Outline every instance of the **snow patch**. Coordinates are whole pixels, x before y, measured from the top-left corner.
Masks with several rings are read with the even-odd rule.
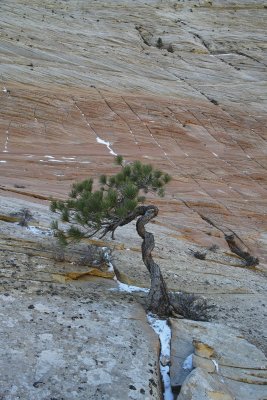
[[[160,358],[170,359],[170,350],[171,334],[171,330],[166,320],[162,320],[158,319],[152,314],[148,314],[147,317],[149,323],[153,329],[159,337],[161,345],[161,354]],[[160,362],[160,369],[164,386],[164,400],[173,400],[174,398],[172,391],[171,386],[169,371],[169,365],[163,366]]]
[[[164,387],[164,400],[174,400],[171,386],[169,366],[169,362],[163,362],[163,360],[170,360],[171,329],[168,324],[166,320],[162,320],[157,318],[152,314],[147,314],[147,319],[149,323],[155,332],[158,336],[161,344],[160,365],[160,370]],[[135,286],[122,283],[117,278],[115,273],[114,281],[116,279],[118,286],[118,290],[130,293],[142,291],[148,293],[150,289],[146,288],[142,288]],[[111,257],[109,249],[103,246],[104,256],[108,263],[108,264],[112,271],[115,271],[111,261]]]
[[[135,292],[143,292],[148,293],[150,289],[148,288],[144,288],[136,286],[126,284],[121,282],[115,278],[114,278],[117,282],[118,286],[118,290],[124,292],[132,293]]]
[[[217,360],[212,359],[213,364],[215,365],[215,369],[218,374],[219,372],[219,366],[217,362],[215,361]]]
[[[51,310],[52,309],[48,307],[48,306],[41,303],[35,303],[34,305],[34,309],[40,312],[50,312]]]
[[[29,226],[28,225],[27,230],[36,235],[39,235],[52,236],[52,232],[49,228],[49,230],[44,230],[38,227],[34,226]]]
[[[106,145],[106,146],[108,149],[110,153],[111,154],[115,156],[117,156],[117,153],[114,152],[110,146],[110,142],[104,140],[99,137],[96,138],[96,139],[99,144],[103,144]]]
[[[193,353],[191,354],[187,357],[183,363],[182,367],[183,369],[191,371],[193,368]]]

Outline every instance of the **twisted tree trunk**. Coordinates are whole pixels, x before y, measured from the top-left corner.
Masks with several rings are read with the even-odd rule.
[[[139,217],[136,224],[136,228],[139,235],[143,240],[142,245],[142,257],[143,261],[147,268],[150,274],[151,282],[151,286],[150,291],[148,297],[148,302],[147,306],[148,310],[155,314],[159,316],[167,316],[171,314],[172,308],[170,303],[170,299],[167,291],[167,287],[164,280],[159,267],[154,261],[151,254],[153,250],[155,245],[154,238],[153,234],[145,230],[145,225],[158,214],[158,208],[154,206],[149,206],[143,216]]]
[[[129,223],[139,217],[136,224],[136,231],[143,240],[142,245],[142,259],[150,274],[151,282],[151,286],[148,298],[147,309],[154,314],[156,314],[161,317],[171,315],[174,310],[173,306],[171,304],[170,298],[168,294],[166,285],[159,266],[154,261],[151,254],[155,246],[154,237],[152,233],[146,231],[145,226],[149,221],[158,215],[158,208],[153,205],[147,206],[137,206],[126,218],[106,226],[103,232],[102,237],[106,235],[110,231],[113,238],[114,232],[119,226],[123,226]]]

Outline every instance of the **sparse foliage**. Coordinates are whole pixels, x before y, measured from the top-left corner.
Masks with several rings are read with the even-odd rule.
[[[88,179],[78,183],[73,184],[69,199],[65,201],[52,201],[51,206],[51,210],[59,213],[61,217],[61,221],[70,224],[66,231],[60,228],[58,221],[52,222],[52,228],[62,244],[67,244],[67,240],[80,240],[85,237],[89,237],[98,234],[102,237],[111,231],[113,236],[115,230],[128,215],[136,209],[137,205],[144,202],[146,198],[145,196],[150,190],[160,196],[164,196],[164,185],[170,181],[170,176],[154,168],[150,165],[142,164],[139,160],[129,164],[124,164],[122,156],[116,156],[116,162],[121,168],[120,172],[112,176],[101,175],[99,179],[100,188],[97,190],[93,190],[93,179]]]
[[[154,261],[151,254],[155,246],[153,234],[146,231],[145,225],[158,215],[158,208],[153,205],[144,205],[147,193],[151,192],[160,196],[164,196],[164,186],[172,179],[168,174],[156,169],[151,165],[143,164],[139,161],[126,164],[121,156],[117,156],[115,160],[121,171],[111,176],[102,175],[99,180],[99,187],[95,190],[92,178],[73,185],[67,201],[52,201],[51,210],[60,214],[61,222],[65,223],[65,231],[58,221],[54,221],[52,227],[56,235],[62,244],[67,244],[72,240],[78,241],[86,237],[90,237],[97,234],[102,238],[110,232],[113,239],[116,228],[126,225],[137,218],[136,228],[138,235],[143,239],[142,246],[142,258],[151,276],[151,286],[147,301],[147,309],[158,316],[168,316],[174,311],[169,296],[166,285],[159,267]],[[87,258],[91,257],[90,251]]]
[[[173,44],[169,44],[167,48],[167,51],[171,53],[174,53],[174,49],[172,45]]]
[[[106,247],[101,247],[94,245],[90,244],[92,245],[88,245],[82,256],[78,259],[78,264],[82,266],[94,266],[98,268],[103,268],[101,267],[105,266],[111,262],[112,258],[112,251],[110,248]]]
[[[176,311],[185,318],[197,321],[208,321],[211,317],[211,312],[215,309],[215,305],[209,304],[205,298],[198,296],[194,294],[185,293],[181,292],[182,293],[171,294],[171,301]]]
[[[54,260],[58,262],[64,262],[66,260],[65,253],[65,248],[58,243],[53,243],[52,246],[52,255]]]
[[[190,253],[196,258],[201,260],[205,260],[206,256],[206,252],[205,252],[190,250]]]
[[[208,250],[213,252],[217,252],[218,249],[219,251],[219,246],[215,244],[211,245],[208,249]]]
[[[33,216],[29,209],[25,208],[23,208],[16,212],[10,214],[11,216],[19,218],[19,222],[18,223],[20,226],[27,227],[29,221],[33,220]]]
[[[157,40],[156,47],[160,49],[163,47],[163,42],[161,38],[159,37]]]

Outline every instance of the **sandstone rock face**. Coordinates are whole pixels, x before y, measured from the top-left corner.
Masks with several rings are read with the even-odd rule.
[[[161,206],[163,222],[172,225],[187,238],[201,244],[210,244],[212,239],[220,243],[221,232],[203,221],[199,215],[207,216],[222,230],[234,229],[260,257],[262,264],[265,256],[266,192],[266,94],[264,89],[266,80],[266,60],[265,43],[266,19],[262,17],[265,9],[261,1],[232,2],[228,1],[187,1],[183,2],[169,1],[122,1],[101,3],[84,0],[79,2],[54,0],[47,3],[35,0],[34,3],[1,1],[2,24],[1,35],[2,63],[0,67],[0,75],[2,80],[0,125],[2,154],[0,162],[2,190],[47,197],[65,195],[71,182],[89,175],[95,176],[112,169],[113,153],[122,154],[129,161],[137,158],[154,164],[171,173],[174,179],[169,188],[169,200]],[[156,47],[159,37],[162,41],[162,48]]]
[[[235,400],[235,399],[228,390],[225,384],[219,381],[218,377],[210,375],[204,370],[200,368],[196,368],[188,377],[185,382],[178,397],[179,400]]]
[[[266,243],[266,105],[266,6],[260,0],[166,1],[109,1],[101,2],[85,0],[15,1],[2,0],[0,6],[1,17],[0,110],[0,177],[2,246],[7,246],[2,266],[6,286],[2,290],[1,304],[19,304],[19,312],[5,328],[5,336],[19,353],[4,352],[4,360],[14,367],[18,355],[23,366],[27,357],[40,369],[48,359],[52,370],[47,372],[47,385],[43,385],[28,371],[25,377],[28,383],[19,381],[10,387],[11,374],[4,373],[5,400],[17,396],[38,399],[65,389],[55,385],[51,373],[64,369],[80,352],[87,351],[79,330],[70,319],[72,309],[77,309],[93,291],[102,293],[100,297],[93,296],[86,312],[95,309],[98,318],[112,331],[111,314],[107,310],[111,301],[122,318],[118,323],[127,328],[124,317],[138,337],[146,327],[145,317],[137,303],[123,306],[125,298],[113,297],[107,289],[114,288],[112,281],[95,278],[77,264],[55,265],[47,260],[47,248],[53,243],[48,230],[52,217],[47,208],[49,196],[65,198],[73,181],[115,171],[113,160],[115,154],[122,154],[127,162],[136,159],[154,164],[173,176],[164,199],[149,199],[160,207],[160,216],[151,227],[156,237],[155,259],[160,265],[170,289],[202,294],[217,305],[215,318],[240,331],[248,339],[266,352]],[[124,384],[119,388],[109,383],[98,389],[87,372],[86,381],[95,398],[113,398],[156,398],[160,396],[159,379],[140,369],[134,383],[130,382],[132,363],[126,368],[124,359],[121,369],[105,369],[106,379],[114,374]],[[117,240],[109,245],[116,250],[116,265],[123,281],[146,287],[151,283],[140,256],[140,240],[135,235],[135,228],[132,224],[117,233]],[[229,252],[223,235],[233,231],[238,235],[252,254],[259,257],[260,263],[256,270],[245,269],[242,261]],[[245,377],[240,373],[237,381],[229,378],[228,386],[243,399],[254,399],[254,389],[263,378],[260,372],[256,384],[238,382]],[[157,344],[149,329],[140,345],[145,362],[151,357],[152,371],[156,375]],[[18,211],[23,207],[31,208],[36,220],[31,230],[25,230],[12,223],[11,211]],[[54,325],[53,306],[70,310],[65,322],[55,323],[55,336],[40,337],[38,320],[42,331]],[[105,357],[96,360],[112,367],[113,353],[119,356],[114,342],[111,347],[105,343]],[[84,379],[75,360],[71,369],[63,373],[65,383],[77,376],[78,381]],[[39,302],[36,296],[41,296],[41,304],[53,310],[42,319],[40,310],[26,308]],[[194,258],[189,250],[205,250],[208,256],[202,261]],[[23,350],[18,350],[31,323],[35,326]],[[193,361],[212,369],[211,362],[196,354]],[[67,338],[75,343],[68,354],[67,340],[59,341],[62,328]],[[105,333],[93,318],[92,323],[102,340],[106,340]],[[185,341],[181,359],[195,349]],[[135,364],[139,353],[131,356],[130,346],[124,355]],[[22,325],[17,344],[12,327]],[[131,338],[126,331],[120,338],[121,342],[130,343]],[[254,367],[250,365],[244,380],[252,379]],[[10,251],[16,249],[19,255],[16,260],[9,259]],[[73,398],[67,384],[64,398]],[[235,371],[228,364],[227,374],[232,378]],[[67,294],[51,296],[54,288]],[[15,300],[9,303],[4,293],[9,293]],[[216,385],[208,375],[206,385]],[[91,320],[82,314],[88,326]],[[78,397],[86,396],[81,388]],[[36,293],[44,289],[45,296]],[[37,345],[30,350],[32,340]],[[58,365],[50,360],[59,359]]]
[[[266,392],[267,374],[267,360],[263,353],[253,345],[249,343],[237,332],[219,324],[182,320],[183,321],[172,320],[173,333],[172,340],[172,349],[171,380],[173,386],[182,386],[178,399],[197,399],[199,394],[199,399],[235,399],[239,400],[248,399],[262,400]],[[192,352],[192,368],[197,368],[192,371],[186,367],[185,360]],[[187,375],[183,383],[181,377]],[[183,374],[179,373],[183,369]]]
[[[159,342],[157,336],[148,324],[144,309],[133,296],[121,293],[116,290],[117,286],[110,273],[103,274],[95,269],[79,265],[75,253],[69,249],[63,259],[59,260],[57,250],[46,226],[47,215],[42,221],[42,226],[19,227],[16,223],[1,222],[0,244],[1,248],[0,261],[1,284],[0,301],[1,334],[0,365],[0,388],[1,398],[8,400],[21,399],[38,400],[55,398],[74,399],[152,399],[160,400],[162,391],[159,370]],[[38,204],[31,207],[35,217],[43,215],[42,207]]]

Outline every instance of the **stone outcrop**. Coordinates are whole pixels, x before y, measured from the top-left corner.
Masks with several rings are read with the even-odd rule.
[[[195,368],[190,374],[182,386],[181,391],[178,397],[179,400],[235,400],[235,397],[232,396],[227,387],[224,383],[220,381],[217,377],[207,373],[206,371],[200,368]]]
[[[172,341],[171,382],[174,387],[181,387],[181,391],[178,397],[179,400],[196,399],[218,399],[229,400],[233,399],[240,400],[248,399],[262,400],[266,392],[267,376],[267,360],[263,353],[253,345],[246,341],[239,333],[228,328],[223,325],[205,322],[200,322],[185,320],[180,321],[172,320]],[[192,357],[192,366],[185,362],[189,357]]]
[[[79,354],[91,367],[97,363],[91,358],[86,361],[83,354],[86,349],[83,337],[71,318],[88,296],[92,302],[85,306],[90,315],[81,314],[88,327],[93,314],[92,323],[107,347],[101,350],[99,340],[89,336],[103,358],[96,358],[104,381],[114,374],[121,387],[112,382],[115,398],[156,398],[160,396],[156,362],[158,349],[153,335],[147,330],[137,354],[129,332],[117,337],[134,348],[122,349],[130,361],[128,370],[123,359],[121,368],[105,369],[104,365],[113,366],[112,352],[121,359],[115,341],[110,348],[100,322],[111,330],[113,314],[121,314],[120,326],[130,327],[137,336],[146,329],[145,315],[133,299],[124,306],[125,296],[119,297],[108,290],[115,287],[107,272],[83,268],[75,263],[81,249],[73,249],[67,263],[53,263],[52,237],[48,235],[52,216],[47,209],[49,197],[65,198],[73,182],[88,177],[116,171],[113,162],[114,154],[122,154],[127,161],[138,160],[150,162],[173,176],[164,199],[149,198],[161,210],[157,220],[150,228],[155,233],[156,245],[154,253],[170,289],[201,294],[217,306],[215,318],[220,322],[239,330],[244,337],[266,352],[266,242],[266,75],[266,5],[258,0],[141,1],[137,0],[99,2],[86,0],[14,1],[2,0],[0,6],[1,17],[0,110],[0,170],[2,270],[4,284],[1,301],[12,313],[11,306],[18,303],[18,316],[4,314],[6,347],[4,370],[7,364],[14,366],[20,356],[21,368],[17,383],[10,387],[11,376],[5,371],[3,384],[5,400],[19,396],[36,399],[56,394],[53,389],[72,399],[70,390],[77,390],[70,378],[85,379],[96,399],[112,398],[111,384],[107,383],[100,388],[94,385],[88,371],[82,375],[75,360],[69,371],[61,372]],[[134,225],[117,232],[116,241],[109,243],[116,255],[116,266],[123,282],[149,287],[149,278],[140,258],[140,240],[136,238]],[[254,399],[254,389],[263,378],[260,372],[256,377],[250,364],[244,376],[227,364],[225,380],[231,391],[243,398]],[[229,250],[223,235],[235,232],[251,254],[259,258],[259,266],[250,269]],[[202,380],[220,394],[221,387],[214,372],[206,372],[214,367],[205,357],[194,355],[194,362],[202,366],[195,369],[191,378]],[[34,219],[29,230],[17,226],[18,219],[10,212],[18,212],[23,207],[31,208]],[[48,383],[25,372],[26,358],[40,373],[45,363],[50,363],[51,371],[43,371]],[[53,307],[70,310],[63,321],[56,322],[53,339],[45,329],[54,325]],[[146,359],[152,357],[151,377],[139,362],[139,354]],[[191,340],[180,349],[182,358],[195,351]],[[66,382],[66,388],[56,386],[51,376],[54,372]],[[189,250],[207,252],[205,260],[196,259]],[[25,347],[21,349],[26,329],[33,327]],[[141,369],[130,383],[133,363]],[[178,387],[185,377],[185,370],[181,366]],[[114,306],[114,313],[108,309],[111,302]],[[61,347],[61,332],[66,335]],[[69,350],[67,339],[74,347]],[[79,398],[86,395],[80,389]],[[15,353],[8,350],[14,345]]]
[[[159,370],[159,342],[157,336],[148,324],[145,312],[139,301],[132,296],[117,291],[113,275],[105,269],[101,270],[78,264],[80,249],[67,250],[63,257],[59,254],[46,222],[47,214],[43,213],[43,206],[33,204],[31,209],[34,216],[43,216],[41,226],[20,227],[16,222],[1,222],[0,247],[0,273],[1,277],[0,306],[1,323],[0,376],[1,397],[6,400],[20,399],[39,400],[46,398],[82,399],[140,399],[153,398],[160,400],[162,391]]]
[[[266,101],[265,91],[266,69],[264,4],[259,1],[232,2],[228,1],[153,1],[96,2],[49,1],[49,5],[37,0],[33,3],[1,1],[1,50],[3,60],[0,71],[1,83],[0,145],[2,150],[1,161],[1,189],[36,197],[65,196],[74,180],[112,170],[113,152],[121,154],[129,161],[137,158],[155,164],[172,174],[173,181],[169,188],[167,201],[160,204],[165,225],[172,225],[188,239],[203,245],[214,243],[225,245],[222,232],[201,219],[204,214],[222,230],[234,230],[259,257],[262,265],[266,255],[266,238],[264,232],[266,221],[266,155],[265,151]],[[160,37],[163,44],[161,48],[156,47]]]

